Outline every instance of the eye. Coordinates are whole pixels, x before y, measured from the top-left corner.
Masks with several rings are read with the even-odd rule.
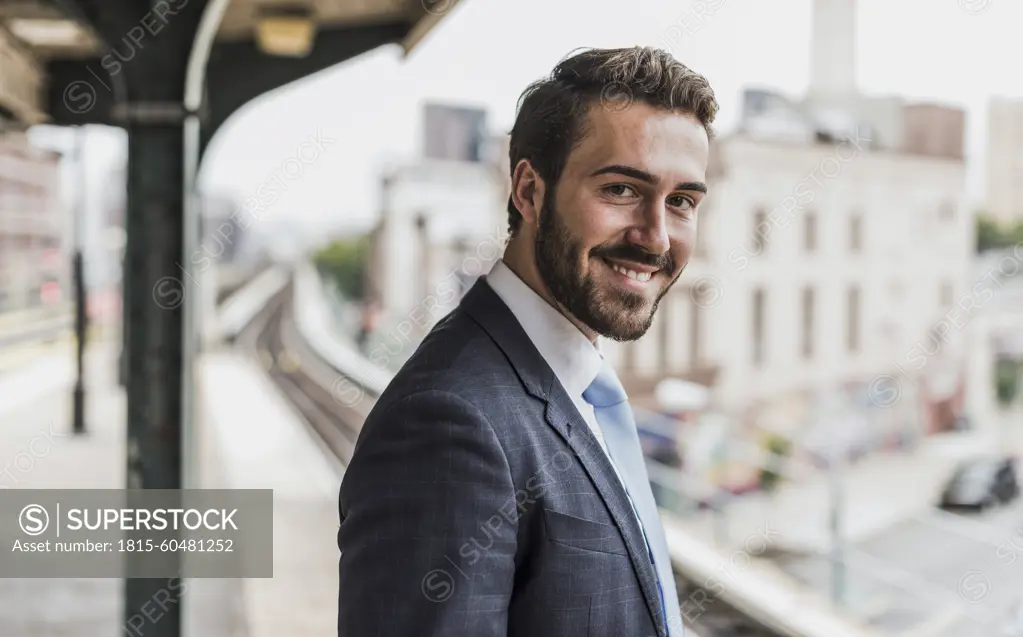
[[[614,197],[621,197],[636,196],[636,191],[630,185],[618,183],[619,184],[611,184],[604,187],[605,192]]]
[[[684,211],[693,211],[696,207],[696,202],[690,197],[686,195],[671,195],[667,201],[668,205]]]

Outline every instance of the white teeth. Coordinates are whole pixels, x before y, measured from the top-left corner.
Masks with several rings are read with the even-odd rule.
[[[617,264],[610,263],[611,267],[616,271],[632,279],[642,282],[649,281],[652,275],[651,273],[639,273],[633,270],[627,269]]]

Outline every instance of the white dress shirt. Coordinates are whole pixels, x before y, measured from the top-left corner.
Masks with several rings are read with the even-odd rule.
[[[558,310],[550,305],[515,274],[502,260],[498,260],[486,276],[486,281],[495,292],[509,308],[541,355],[550,367],[572,400],[580,414],[595,436],[606,454],[607,450],[602,430],[597,421],[593,407],[583,399],[583,393],[595,379],[604,362],[598,344],[594,344]]]

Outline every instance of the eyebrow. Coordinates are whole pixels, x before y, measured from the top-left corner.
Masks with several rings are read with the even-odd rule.
[[[626,165],[608,165],[597,170],[591,173],[590,177],[594,177],[606,174],[618,174],[636,179],[652,185],[659,183],[659,178],[651,173]],[[702,182],[681,182],[675,186],[675,190],[684,190],[700,192],[706,194],[707,190],[706,184]]]

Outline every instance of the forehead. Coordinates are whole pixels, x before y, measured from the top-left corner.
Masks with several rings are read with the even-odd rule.
[[[636,102],[621,110],[610,110],[598,102],[590,107],[585,126],[585,136],[570,153],[564,172],[581,178],[604,165],[623,164],[646,171],[673,183],[691,181],[704,181],[709,153],[709,139],[703,126],[694,116],[653,107],[643,102]]]

